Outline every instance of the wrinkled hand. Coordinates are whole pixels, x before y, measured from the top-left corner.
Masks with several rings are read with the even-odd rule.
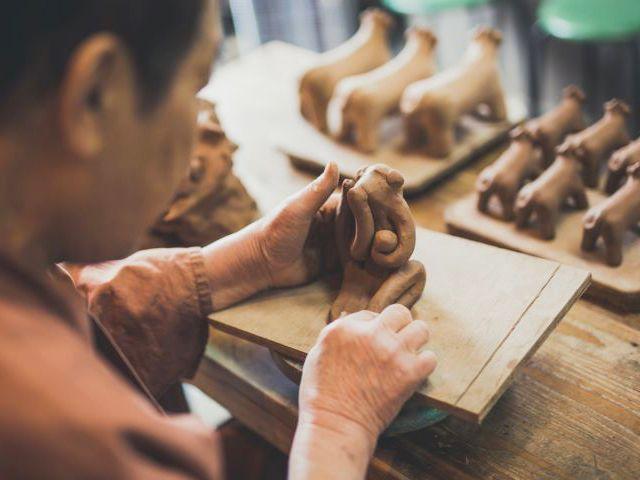
[[[310,281],[317,277],[320,272],[330,270],[335,262],[322,253],[325,251],[335,251],[333,233],[333,221],[339,197],[330,198],[338,184],[339,172],[336,163],[329,163],[321,175],[301,191],[285,200],[283,204],[272,213],[260,221],[261,225],[257,235],[259,249],[264,266],[262,270],[267,272],[270,287],[287,287],[299,285]]]
[[[400,408],[434,369],[437,363],[434,352],[421,350],[428,340],[429,335],[426,323],[420,320],[413,320],[409,309],[399,305],[391,305],[379,314],[364,311],[340,318],[323,329],[316,344],[309,353],[304,364],[299,402],[300,412],[300,421],[320,425],[325,428],[344,430],[344,425],[349,425],[363,432],[374,444],[378,436],[397,414]]]

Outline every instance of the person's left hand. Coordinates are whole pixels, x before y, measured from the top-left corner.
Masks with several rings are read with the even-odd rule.
[[[317,277],[320,272],[333,270],[338,266],[333,231],[334,218],[339,196],[332,194],[338,185],[339,173],[337,165],[333,162],[328,164],[323,173],[301,191],[287,199],[269,215],[260,221],[261,225],[257,233],[258,246],[269,280],[269,287],[289,287],[306,283]]]

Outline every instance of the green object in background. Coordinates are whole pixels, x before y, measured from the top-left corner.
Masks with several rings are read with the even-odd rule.
[[[382,0],[383,5],[393,11],[404,14],[411,15],[417,15],[426,14],[458,8],[472,7],[490,3],[492,0]],[[639,2],[640,0],[635,0]]]
[[[640,0],[544,0],[538,9],[537,15],[539,26],[549,34],[557,38],[573,41],[608,41],[627,40],[631,37],[640,34]]]

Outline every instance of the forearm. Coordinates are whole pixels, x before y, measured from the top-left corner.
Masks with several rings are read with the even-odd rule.
[[[204,261],[211,289],[212,301],[214,310],[220,310],[247,298],[269,287],[269,275],[266,269],[264,260],[257,237],[262,224],[258,221],[233,234],[215,242],[203,248]]]
[[[307,418],[301,415],[295,435],[290,455],[289,466],[289,480],[304,480],[321,479],[352,480],[364,478],[375,446],[375,442],[370,434],[362,428],[343,421],[331,422],[325,422]]]

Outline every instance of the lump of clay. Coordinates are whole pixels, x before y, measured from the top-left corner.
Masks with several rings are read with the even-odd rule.
[[[584,130],[568,136],[562,145],[565,150],[570,149],[581,158],[584,168],[583,174],[585,185],[592,188],[597,187],[601,167],[613,151],[627,144],[630,140],[626,125],[626,119],[630,112],[629,106],[615,98],[605,104],[605,114],[599,121]]]
[[[319,61],[302,75],[299,84],[300,110],[303,117],[321,131],[327,132],[327,107],[332,96],[337,83],[344,78],[369,71],[387,62],[392,57],[387,41],[387,33],[392,23],[391,17],[380,9],[367,9],[361,16],[360,28],[348,41],[336,48],[321,55]]]
[[[511,132],[511,143],[509,147],[495,162],[484,169],[480,174],[476,183],[476,189],[478,193],[477,208],[484,213],[489,213],[489,200],[495,196],[500,204],[502,218],[509,221],[513,219],[513,206],[517,193],[526,181],[537,177],[542,171],[542,158],[540,151],[536,150],[533,138],[530,132],[522,128],[518,128]]]
[[[605,186],[605,193],[612,194],[624,184],[628,168],[635,164],[640,163],[640,138],[618,150],[613,153],[608,162],[607,174]]]
[[[169,207],[160,217],[152,227],[144,243],[145,248],[165,246],[200,246],[205,245],[234,232],[254,221],[258,216],[257,206],[240,181],[232,172],[232,155],[237,147],[226,136],[217,119],[213,105],[202,100],[198,123],[198,138],[186,176],[179,186]]]
[[[568,134],[577,132],[585,128],[584,118],[582,112],[582,106],[585,100],[585,96],[582,90],[572,84],[564,89],[562,102],[553,109],[540,117],[527,121],[523,128],[529,131],[537,146],[542,150],[545,166],[550,165],[555,157],[555,149]]]
[[[502,121],[507,117],[505,99],[499,75],[497,60],[499,46],[501,42],[501,34],[494,29],[482,28],[477,30],[459,65],[426,79],[414,83],[405,90],[400,103],[400,108],[405,120],[405,136],[408,149],[423,146],[426,154],[435,157],[445,157],[450,154],[454,144],[454,128],[461,116],[467,113],[479,113],[482,108],[488,110],[487,119],[495,121]]]
[[[582,176],[583,167],[581,158],[568,145],[559,149],[557,158],[548,169],[543,172],[537,179],[523,187],[517,195],[515,206],[516,227],[525,228],[534,215],[541,238],[548,240],[555,238],[555,228],[561,208],[571,201],[573,208],[582,209],[588,208],[588,202]]]
[[[583,92],[575,86],[570,86],[564,89],[563,100],[555,108],[540,117],[531,120],[511,132],[511,145],[496,161],[481,172],[476,183],[478,194],[478,210],[488,214],[490,198],[495,196],[500,204],[502,218],[509,221],[513,219],[513,205],[517,193],[527,181],[537,177],[553,160],[553,151],[566,135],[584,128],[584,123],[581,108],[584,98]]]
[[[623,239],[626,231],[636,227],[640,221],[640,163],[635,163],[628,168],[628,177],[625,184],[611,196],[588,211],[584,218],[583,229],[582,250],[591,251],[595,250],[598,239],[602,237],[605,247],[605,256],[607,264],[611,266],[619,266],[623,259]]]
[[[403,197],[402,190],[404,180],[400,173],[384,165],[374,165],[358,172],[355,179],[343,181],[341,198],[336,215],[335,234],[339,258],[344,271],[340,291],[330,310],[329,320],[364,309],[379,312],[390,304],[399,303],[411,308],[420,297],[425,286],[426,278],[424,267],[420,262],[410,259],[415,247],[415,226],[409,207]]]
[[[394,58],[380,67],[366,73],[345,78],[338,83],[328,108],[328,120],[330,133],[340,141],[351,143],[361,151],[372,152],[377,148],[380,123],[384,117],[398,110],[398,106],[402,93],[409,84],[432,75],[436,71],[434,48],[437,42],[436,38],[430,30],[422,28],[412,28],[406,32],[407,41],[401,52]]]

